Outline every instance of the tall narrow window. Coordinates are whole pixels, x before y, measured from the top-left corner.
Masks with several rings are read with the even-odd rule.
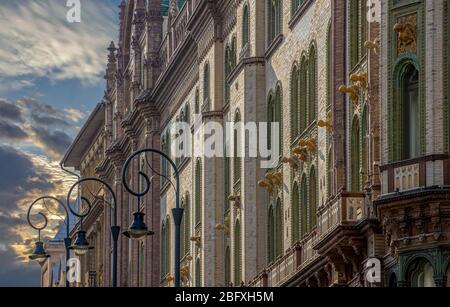
[[[368,165],[369,161],[368,148],[368,129],[367,106],[364,106],[361,119],[362,123],[361,124],[361,160],[361,165],[362,185],[366,185],[365,184],[368,180]]]
[[[194,108],[195,110],[195,114],[198,115],[200,114],[200,96],[198,88],[195,93],[195,104]]]
[[[301,198],[301,238],[302,238],[307,235],[308,231],[308,193],[307,178],[304,174],[301,183],[301,192],[300,190]]]
[[[318,88],[317,77],[317,66],[316,51],[314,46],[312,46],[309,53],[308,74],[308,112],[309,124],[312,124],[316,120],[317,116],[317,102],[318,104],[317,95]]]
[[[280,0],[267,0],[267,4],[268,12],[267,16],[268,20],[267,25],[267,40],[269,46],[273,41],[281,32],[281,20],[282,16]]]
[[[250,31],[249,16],[249,10],[248,5],[245,5],[244,8],[243,12],[242,31],[242,45],[245,47],[249,42]]]
[[[166,274],[170,274],[171,266],[171,260],[170,262],[171,256],[171,234],[170,219],[168,216],[166,219],[166,234],[165,241],[166,239],[165,246],[165,256],[164,256],[166,260],[165,263],[166,266],[165,269]]]
[[[241,246],[242,244],[241,239],[242,241],[241,234],[241,226],[239,220],[237,220],[235,224],[235,235],[234,240],[235,254],[234,265],[235,271],[234,269],[235,277],[235,286],[240,286],[240,285],[242,281],[242,255]]]
[[[300,215],[299,200],[300,195],[299,194],[299,188],[297,184],[298,183],[294,183],[292,190],[292,218],[291,216],[292,224],[291,231],[292,239],[292,243],[295,243],[299,241],[300,229],[299,230],[300,223],[299,219]]]
[[[181,207],[184,211],[184,212],[180,228],[180,235],[181,239],[180,246],[181,256],[184,256],[186,251],[186,245],[185,247],[186,241],[186,218],[185,214],[186,212],[185,203],[185,199],[183,198],[182,202]]]
[[[201,265],[200,258],[197,258],[196,262],[195,271],[195,285],[196,287],[200,287],[202,286],[201,275]]]
[[[405,72],[405,75],[403,80],[404,84],[404,113],[403,115],[405,120],[404,131],[405,132],[404,139],[404,159],[410,159],[418,157],[420,154],[420,150],[419,115],[419,84],[418,71],[413,66],[409,66]]]
[[[210,108],[210,102],[211,104],[210,97],[210,70],[209,63],[206,63],[204,69],[204,89],[203,104],[203,109],[204,111],[208,111]]]
[[[268,243],[268,262],[271,263],[275,260],[275,220],[273,206],[271,205],[268,212]]]
[[[282,88],[280,84],[279,84],[276,89],[275,99],[274,112],[273,122],[278,124],[278,131],[277,138],[273,143],[278,146],[278,151],[279,157],[282,153],[282,107],[283,103],[282,98]]]
[[[235,115],[235,121],[234,121],[237,125],[234,130],[234,158],[233,156],[234,162],[234,184],[236,189],[239,189],[240,179],[241,181],[242,163],[242,155],[241,151],[242,149],[241,138],[242,138],[241,134],[242,132],[240,128],[241,121],[241,117],[239,111],[237,111]]]
[[[356,116],[353,121],[351,136],[351,162],[350,160],[351,166],[351,191],[355,192],[360,191],[360,164],[361,166],[360,159],[360,127],[359,120]]]
[[[276,249],[276,256],[277,258],[282,256],[283,254],[283,213],[282,204],[280,199],[278,199],[276,205],[276,212],[275,216],[276,222],[275,220],[276,226],[276,243],[275,241]]]
[[[190,225],[191,219],[190,221],[191,217],[190,211],[191,213],[191,208],[190,203],[191,205],[190,197],[189,193],[186,193],[185,200],[185,211],[184,215],[185,223],[185,252],[186,256],[189,253],[190,249],[190,245],[191,229]]]
[[[300,107],[299,108],[299,128],[301,133],[306,130],[307,126],[308,119],[307,88],[307,75],[308,77],[307,69],[308,65],[306,57],[303,57],[301,62],[300,69],[299,80],[300,87],[299,96],[300,96],[299,103]]]
[[[351,68],[355,67],[359,62],[363,56],[366,51],[364,47],[364,42],[366,41],[367,33],[366,35],[367,26],[366,28],[367,21],[366,16],[367,6],[365,0],[351,0],[350,3],[350,41],[349,39],[350,47],[350,62]]]
[[[231,43],[231,64],[231,69],[234,69],[236,67],[237,63],[237,43],[236,36],[233,36]]]
[[[225,102],[227,103],[229,102],[230,94],[230,86],[228,82],[228,79],[232,70],[230,60],[231,62],[231,49],[229,45],[227,45],[225,49],[225,78],[224,82],[225,92]]]
[[[312,229],[316,226],[317,222],[317,203],[318,198],[317,181],[316,172],[314,167],[313,166],[310,173],[309,186],[309,195],[310,199],[309,204],[310,202],[309,218],[310,222],[309,225],[310,229]]]
[[[299,114],[299,73],[297,65],[294,65],[291,72],[291,100],[290,104],[291,106],[291,141],[294,141],[300,133],[299,128],[299,122],[298,118]]]
[[[201,222],[201,213],[202,193],[202,173],[201,162],[199,159],[196,163],[195,172],[195,218],[196,226],[200,224]]]

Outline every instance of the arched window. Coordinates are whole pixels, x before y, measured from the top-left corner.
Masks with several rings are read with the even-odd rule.
[[[226,287],[230,286],[231,282],[231,259],[230,250],[229,246],[226,247],[225,256],[225,273],[224,271],[225,279],[225,285]]]
[[[421,259],[414,262],[409,269],[410,283],[411,287],[417,287],[421,288],[426,287],[435,287],[434,277],[434,273],[433,268],[429,261],[425,259]]]
[[[354,192],[360,191],[360,133],[360,127],[359,120],[356,116],[353,120],[351,135],[351,191]]]
[[[233,36],[231,43],[231,59],[230,57],[231,65],[231,69],[233,69],[236,67],[237,63],[237,43],[236,36]]]
[[[202,196],[202,172],[201,161],[200,159],[196,161],[195,172],[195,223],[197,227],[201,222],[201,216]]]
[[[242,241],[241,234],[241,226],[239,220],[237,220],[235,224],[234,249],[235,247],[234,254],[234,262],[235,286],[240,286],[240,285],[242,281],[242,253],[241,248],[242,244],[241,239]]]
[[[244,7],[243,11],[242,30],[242,44],[244,48],[249,42],[250,32],[250,27],[249,20],[250,22],[249,13],[249,9],[247,3]]]
[[[316,172],[314,167],[312,167],[310,172],[309,185],[309,196],[310,198],[309,202],[310,206],[309,213],[309,226],[310,230],[312,229],[316,226],[317,222],[317,202],[318,196],[317,181]]]
[[[327,161],[328,161],[327,174],[327,193],[328,197],[331,197],[334,193],[334,169],[333,164],[334,166],[333,157],[333,153],[332,146],[330,146],[330,148],[328,152],[328,156]]]
[[[201,265],[200,258],[197,258],[196,262],[195,273],[195,285],[196,287],[200,287],[202,286],[201,277]]]
[[[291,140],[292,142],[297,138],[300,133],[299,128],[299,73],[298,68],[295,63],[291,72],[291,104],[290,102],[291,108]]]
[[[281,110],[282,104],[282,92],[281,85],[277,85],[276,91],[274,96],[270,92],[268,100],[268,120],[267,118],[268,124],[268,148],[273,150],[273,146],[278,146],[278,150],[279,150],[278,154],[281,155],[282,151],[282,114]],[[272,135],[272,123],[278,123],[278,136]]]
[[[198,88],[195,93],[195,113],[196,115],[200,114],[200,96]]]
[[[281,157],[282,151],[282,107],[283,103],[282,98],[282,88],[281,84],[278,84],[276,89],[275,100],[274,111],[274,115],[273,122],[278,123],[279,123],[278,139],[274,142],[279,144],[275,144],[273,145],[278,145],[279,149],[279,154]]]
[[[361,134],[361,167],[362,173],[361,173],[363,181],[362,182],[363,185],[367,182],[368,178],[368,165],[369,161],[368,152],[368,128],[367,105],[365,105],[363,109],[361,120],[361,127],[362,125]]]
[[[272,205],[269,207],[268,216],[268,262],[271,263],[275,260],[275,219],[273,206]]]
[[[292,190],[292,218],[291,216],[292,224],[291,230],[292,238],[292,243],[297,243],[300,239],[300,228],[299,230],[300,222],[300,212],[299,203],[300,199],[299,190],[297,183],[294,183]]]
[[[301,199],[301,204],[300,202],[301,210],[301,238],[302,238],[307,235],[308,231],[308,191],[307,178],[304,174],[301,183],[300,195]]]
[[[309,79],[308,82],[308,114],[309,124],[312,124],[317,118],[317,106],[318,102],[317,95],[318,90],[317,65],[316,48],[312,45],[309,52],[308,75]]]
[[[394,77],[395,82],[394,86],[395,92],[393,99],[390,101],[389,116],[390,158],[392,162],[416,158],[421,155],[422,145],[423,119],[420,115],[423,108],[421,104],[419,85],[419,72],[414,61],[409,58],[398,65]]]
[[[228,43],[225,49],[225,77],[224,81],[225,93],[225,102],[227,103],[229,102],[230,94],[230,86],[228,82],[228,79],[232,70],[230,60],[231,62],[231,49]]]
[[[181,256],[184,256],[186,251],[186,245],[185,247],[186,242],[185,237],[186,239],[186,218],[185,214],[183,214],[183,216],[180,228],[180,235],[181,239],[180,246]],[[181,202],[181,208],[184,209],[184,213],[185,213],[185,199],[183,198]]]
[[[280,199],[278,199],[276,205],[276,215],[275,213],[276,222],[275,220],[276,226],[276,243],[275,241],[276,249],[276,256],[277,258],[282,256],[283,254],[283,213],[282,204]]]
[[[170,235],[171,237],[170,230],[170,220],[168,216],[163,222],[161,232],[161,274],[163,278],[169,274],[170,272]]]
[[[206,63],[204,69],[204,86],[203,91],[204,89],[203,106],[203,110],[204,110],[208,111],[210,107],[210,70],[209,63]]]
[[[403,106],[403,118],[405,119],[404,128],[403,143],[404,151],[403,149],[404,159],[410,159],[418,157],[420,154],[420,131],[418,123],[419,123],[419,75],[417,70],[412,66],[407,66],[403,80],[404,95]]]
[[[299,103],[299,117],[300,115],[299,122],[299,129],[300,133],[306,130],[307,126],[308,119],[307,86],[307,81],[308,72],[307,74],[308,65],[306,57],[303,57],[301,61],[299,77],[299,82],[300,86],[299,95],[300,96]]]
[[[182,255],[185,256],[189,253],[190,247],[190,208],[189,195],[187,192],[186,195],[183,199],[182,202],[182,207],[184,210],[184,212],[181,227],[181,247],[180,247]]]
[[[269,46],[279,34],[281,34],[281,21],[282,17],[281,6],[281,0],[267,0],[268,13],[267,16],[268,19],[267,24],[267,42]]]
[[[166,260],[165,265],[166,263],[166,268],[165,270],[166,274],[169,274],[171,269],[171,260],[170,262],[171,256],[171,230],[170,219],[168,216],[166,219],[166,235],[165,240],[166,238],[165,247],[165,256]]]
[[[237,185],[239,185],[241,180],[242,164],[242,152],[241,154],[242,149],[241,138],[242,138],[241,134],[242,132],[239,126],[241,125],[237,125],[234,130],[234,154],[233,158],[234,162],[234,185],[236,189],[237,189],[241,188]],[[239,112],[240,111],[236,111],[234,123],[237,124],[241,123],[241,116]]]
[[[350,10],[349,14],[350,18],[350,23],[349,27],[350,31],[350,62],[351,68],[355,67],[359,62],[363,56],[366,51],[364,47],[364,43],[367,39],[366,26],[367,22],[365,17],[367,14],[367,8],[366,1],[362,0],[350,0]]]

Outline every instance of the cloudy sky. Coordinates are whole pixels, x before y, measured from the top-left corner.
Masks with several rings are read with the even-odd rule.
[[[39,266],[28,261],[26,256],[30,251],[37,236],[26,223],[26,211],[32,200],[42,195],[51,195],[63,198],[72,179],[59,170],[59,161],[91,110],[102,99],[104,87],[103,79],[109,42],[117,38],[117,7],[119,0],[81,0],[81,23],[68,23],[66,16],[69,9],[66,0],[0,0],[0,85],[0,286],[40,286]],[[45,235],[48,239],[53,236],[58,223],[56,218],[52,218],[52,223]]]

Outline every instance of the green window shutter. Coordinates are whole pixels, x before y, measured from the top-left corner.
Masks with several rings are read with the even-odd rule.
[[[300,203],[301,209],[301,238],[302,238],[307,235],[308,231],[308,188],[306,175],[303,175],[303,177],[301,183],[301,191],[300,189],[301,197],[301,205]]]
[[[300,215],[299,204],[299,188],[296,182],[293,186],[292,189],[292,218],[291,216],[292,223],[291,228],[292,242],[293,244],[299,241],[300,239],[299,234],[300,236],[300,228],[299,230],[300,223],[299,219]]]
[[[274,215],[273,206],[271,205],[269,209],[268,216],[268,262],[271,263],[274,261],[275,256],[274,249],[274,243],[275,239],[274,238],[275,228],[274,223]]]
[[[309,56],[308,71],[308,78],[309,76],[308,84],[309,88],[308,89],[308,112],[309,124],[311,124],[316,120],[317,116],[317,106],[318,102],[317,97],[318,86],[317,79],[317,64],[316,51],[313,45],[310,50]]]
[[[316,226],[317,222],[317,201],[318,197],[317,182],[316,172],[314,167],[311,168],[309,183],[310,187],[310,193],[309,191],[310,198],[310,202],[309,200],[310,206],[309,218],[310,222],[309,225],[310,230]]]
[[[351,136],[351,191],[356,192],[360,191],[360,133],[360,125],[359,120],[356,116],[353,120]]]
[[[241,247],[242,243],[241,232],[241,228],[239,220],[237,220],[235,224],[235,236],[234,240],[235,256],[234,266],[235,278],[235,286],[240,286],[240,285],[242,281],[242,254]]]
[[[277,200],[276,211],[276,222],[275,220],[276,226],[276,243],[275,241],[276,247],[276,256],[277,258],[283,255],[283,215],[282,204],[280,199]]]

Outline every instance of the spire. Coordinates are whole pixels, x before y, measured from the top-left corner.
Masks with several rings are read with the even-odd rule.
[[[117,64],[116,55],[116,50],[117,50],[113,41],[112,41],[110,45],[107,50],[109,51],[108,58],[107,68],[106,71],[105,79],[107,82],[107,91],[108,91],[113,88],[114,84],[117,67],[116,62]]]

